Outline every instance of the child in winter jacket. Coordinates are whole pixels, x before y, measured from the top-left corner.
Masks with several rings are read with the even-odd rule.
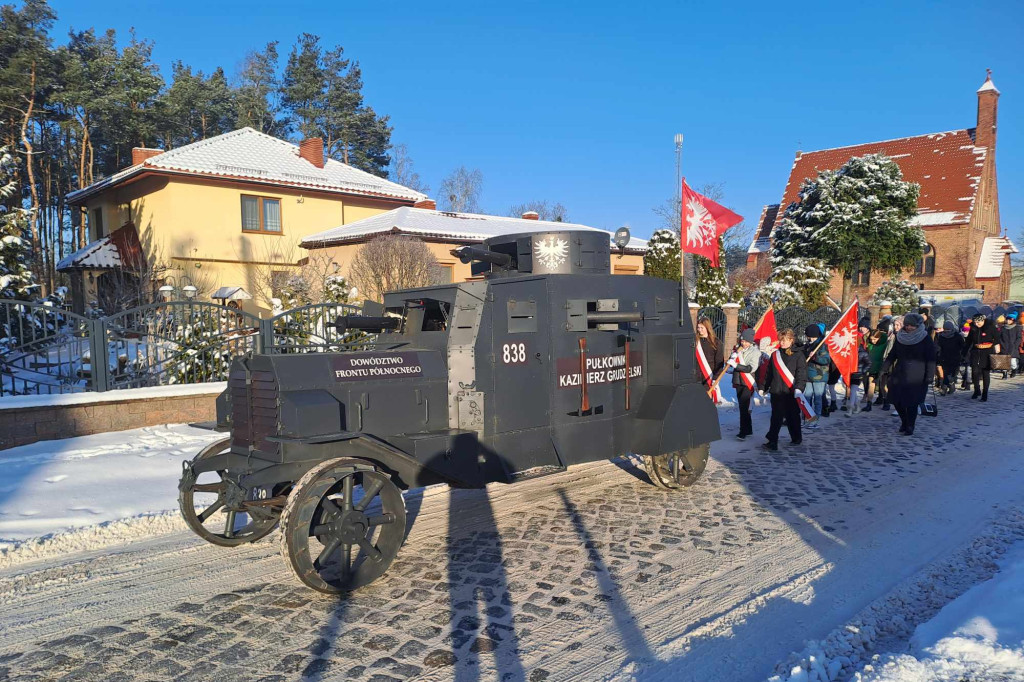
[[[821,343],[824,332],[821,325],[811,324],[806,327],[805,332],[807,343],[804,348],[807,365],[807,385],[808,397],[817,415],[828,416],[829,403],[825,398],[826,389],[828,382],[831,361],[827,344]],[[817,428],[817,423],[808,424],[808,428]]]

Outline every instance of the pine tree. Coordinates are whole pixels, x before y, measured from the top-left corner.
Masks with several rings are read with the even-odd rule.
[[[801,186],[799,201],[787,207],[774,239],[778,240],[781,232],[785,245],[779,249],[787,258],[797,256],[820,259],[827,266],[843,274],[843,308],[848,305],[852,297],[852,278],[855,271],[865,269],[896,273],[914,265],[925,245],[923,231],[909,222],[916,214],[920,186],[904,181],[899,166],[889,157],[879,154],[851,158],[841,169],[821,171],[816,179],[806,179]]]
[[[280,82],[277,75],[278,56],[277,41],[267,42],[263,51],[251,51],[245,57],[238,75],[235,97],[236,121],[237,127],[251,127],[258,131],[271,135],[280,136],[287,132],[287,121],[282,119],[279,98]]]
[[[388,124],[388,117],[380,117],[363,102],[361,71],[358,63],[344,58],[341,46],[325,51],[319,45],[320,37],[308,33],[302,35],[290,54],[285,70],[281,88],[282,102],[292,114],[297,131],[306,137],[319,136],[324,140],[327,156],[382,177],[387,177],[387,167],[391,160],[389,156],[391,128]]]
[[[725,252],[721,238],[718,238],[719,260],[719,267],[712,267],[710,260],[701,256],[695,256],[694,261],[696,272],[696,282],[693,301],[702,307],[711,306],[721,306],[730,301],[731,290],[727,278]]]
[[[644,257],[644,274],[648,276],[677,281],[680,277],[680,260],[681,256],[679,234],[670,229],[659,229],[654,232],[648,243],[648,249]]]
[[[208,77],[201,71],[193,74],[192,68],[179,61],[172,65],[173,80],[171,86],[159,100],[161,137],[164,148],[172,148],[228,132],[233,129],[235,118],[235,102],[223,70],[217,67]]]

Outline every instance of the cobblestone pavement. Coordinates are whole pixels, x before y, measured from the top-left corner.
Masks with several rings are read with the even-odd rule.
[[[688,491],[668,492],[652,487],[630,461],[596,464],[510,486],[409,497],[412,532],[386,577],[347,599],[327,598],[299,586],[277,556],[277,534],[251,547],[222,550],[179,535],[169,545],[29,567],[0,576],[1,605],[8,623],[0,629],[0,680],[244,680],[345,679],[382,681],[412,679],[588,680],[647,672],[652,679],[753,679],[767,675],[774,656],[798,648],[803,637],[852,613],[879,594],[824,589],[823,576],[843,573],[845,563],[879,561],[898,552],[885,538],[915,513],[939,514],[927,508],[929,495],[956,494],[955,477],[982,476],[981,466],[994,469],[997,447],[968,458],[972,442],[998,443],[998,433],[1024,406],[1020,382],[998,382],[986,407],[961,394],[940,400],[940,419],[920,419],[917,438],[899,438],[895,418],[877,410],[851,418],[836,413],[800,445],[769,454],[758,450],[759,440],[717,443],[706,476]],[[764,611],[773,614],[760,628],[775,627],[763,649],[734,650]],[[1009,465],[990,475],[1020,490],[1021,467]],[[147,563],[161,550],[168,558],[163,573]],[[835,601],[817,613],[814,588]],[[759,412],[754,423],[762,429],[768,416]],[[722,676],[709,675],[718,660]],[[39,640],[35,627],[51,633]]]

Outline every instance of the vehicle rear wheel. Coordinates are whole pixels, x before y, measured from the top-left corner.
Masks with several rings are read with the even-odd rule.
[[[392,563],[404,541],[406,525],[406,509],[401,491],[386,474],[377,470],[370,462],[353,458],[339,458],[319,464],[304,475],[291,491],[282,516],[282,555],[302,582],[313,589],[327,593],[339,593],[354,590],[379,578]]]
[[[706,468],[710,452],[710,444],[703,444],[683,452],[676,452],[653,456],[643,456],[645,468],[651,480],[656,486],[667,489],[676,489],[690,486],[697,481]],[[678,457],[678,480],[673,471],[674,464],[673,460]]]
[[[225,476],[226,472],[221,470],[195,474],[191,467],[186,467],[179,484],[179,508],[186,523],[193,532],[206,541],[219,546],[234,546],[257,541],[271,532],[277,526],[280,509],[274,506],[274,500],[262,499],[267,497],[262,490],[245,492],[239,489]],[[222,453],[230,449],[230,438],[225,438],[207,446],[194,457],[190,464],[194,465],[202,460]]]

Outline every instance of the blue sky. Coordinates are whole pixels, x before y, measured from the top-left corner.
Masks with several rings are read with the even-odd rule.
[[[279,39],[284,57],[300,32],[315,33],[362,64],[367,103],[392,117],[394,142],[406,143],[422,177],[435,192],[443,176],[459,164],[482,170],[485,182],[481,205],[489,212],[505,213],[512,204],[534,199],[563,202],[574,221],[611,229],[627,223],[639,237],[659,226],[653,210],[676,190],[673,135],[684,132],[683,169],[691,184],[725,183],[725,203],[755,223],[763,204],[779,202],[795,152],[975,126],[976,94],[988,67],[1001,93],[997,155],[1003,228],[1014,238],[1024,227],[1024,102],[1024,2],[673,3],[547,2],[277,2],[222,0],[51,0],[59,16],[56,32],[60,38],[68,28],[115,28],[125,41],[129,27],[155,43],[154,55],[168,78],[171,62],[178,59],[207,71],[219,65],[232,74],[245,51]]]

